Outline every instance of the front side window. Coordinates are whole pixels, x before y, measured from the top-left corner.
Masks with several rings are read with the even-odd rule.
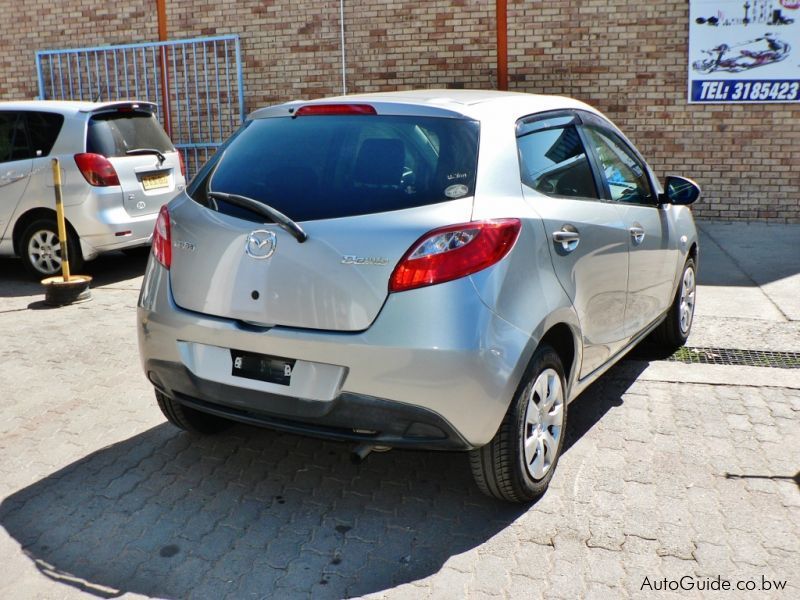
[[[616,201],[652,205],[655,201],[645,166],[618,136],[610,132],[591,127],[585,127],[585,131],[596,154],[603,179],[608,186],[611,200]]]
[[[575,197],[597,199],[598,195],[594,179],[587,155],[575,125],[570,124],[563,127],[557,127],[525,133],[517,139],[522,181],[531,188],[550,196]]]

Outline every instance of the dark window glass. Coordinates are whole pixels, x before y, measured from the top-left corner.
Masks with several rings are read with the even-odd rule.
[[[15,112],[0,112],[0,162],[7,162],[32,158],[33,154],[30,148],[24,122],[19,113]]]
[[[41,112],[26,112],[28,131],[30,138],[30,143],[34,156],[39,152],[38,156],[47,156],[50,152],[59,134],[64,121],[64,117],[58,114]]]
[[[603,131],[588,126],[585,130],[595,151],[603,177],[608,185],[612,201],[617,201],[644,204],[654,204],[655,200],[645,167],[639,159],[617,135],[611,132]]]
[[[264,202],[297,221],[334,218],[389,211],[432,204],[474,194],[479,127],[477,122],[459,119],[401,116],[328,115],[257,119],[242,129],[218,160],[218,165],[209,177],[192,186],[192,197],[205,204],[206,189],[242,195]],[[219,210],[246,218],[261,219],[241,210],[219,201]]]
[[[17,113],[0,112],[0,162],[6,162],[10,160],[11,152],[15,131],[14,127],[17,121],[18,117]]]
[[[521,174],[523,183],[544,194],[555,196],[598,198],[596,186],[586,153],[576,128],[571,125],[566,127],[549,129],[526,134],[517,139],[520,160]]]
[[[127,151],[144,148],[155,149],[161,152],[174,152],[174,146],[152,113],[131,111],[133,112],[120,112],[102,113],[91,117],[88,124],[87,141],[87,152],[100,154],[107,157],[114,157],[125,156]]]

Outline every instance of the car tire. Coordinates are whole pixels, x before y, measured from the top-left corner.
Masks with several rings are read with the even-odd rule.
[[[516,503],[533,501],[545,492],[553,476],[563,446],[567,420],[566,384],[562,363],[557,353],[551,347],[544,345],[536,350],[506,415],[493,439],[486,445],[470,452],[470,461],[474,478],[481,491],[488,496]]]
[[[60,244],[56,222],[49,219],[38,219],[29,224],[24,230],[20,239],[19,254],[26,270],[32,277],[39,279],[55,276],[61,274],[61,259]],[[71,272],[78,273],[82,268],[84,262],[77,236],[68,230],[68,249]]]
[[[224,418],[198,411],[189,407],[184,406],[157,390],[155,394],[159,408],[170,423],[179,428],[192,433],[205,435],[217,433],[231,426],[232,422]]]
[[[672,303],[665,319],[656,329],[651,337],[652,341],[661,349],[671,354],[686,343],[690,333],[694,314],[696,291],[696,268],[694,259],[690,257],[686,262],[682,271],[679,285]]]

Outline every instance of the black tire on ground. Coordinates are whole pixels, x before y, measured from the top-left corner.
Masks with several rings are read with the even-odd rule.
[[[536,350],[505,417],[493,439],[486,445],[470,452],[470,462],[475,481],[483,493],[496,498],[512,502],[530,502],[542,495],[546,490],[553,476],[564,442],[567,421],[566,384],[562,363],[557,353],[551,347],[544,345]],[[548,398],[560,394],[558,402],[554,400],[552,411],[546,411],[556,421],[557,405],[562,415],[559,425],[547,425],[546,419],[539,413],[538,421],[545,424],[539,431],[547,430],[556,441],[554,448],[539,446],[548,468],[542,477],[536,478],[531,472],[536,459],[529,463],[524,444],[537,430],[525,416],[531,401],[541,408],[543,401],[537,383],[542,377],[545,382],[545,394]]]
[[[61,266],[53,272],[41,269],[29,254],[29,245],[33,237],[39,235],[52,235],[59,248],[58,254],[60,257],[60,243],[58,243],[58,230],[55,220],[45,219],[37,219],[28,225],[24,230],[20,239],[19,254],[26,270],[33,278],[40,279],[61,274]],[[84,262],[77,237],[72,231],[68,230],[68,250],[71,273],[79,273],[83,266]]]
[[[685,344],[690,334],[693,320],[696,285],[696,268],[694,259],[690,257],[685,263],[675,296],[665,319],[653,332],[650,337],[651,341],[666,353],[671,354]],[[688,291],[691,295],[691,312],[686,320],[684,301],[688,299],[687,284],[691,287]]]
[[[217,433],[231,426],[232,422],[224,418],[198,411],[180,404],[159,391],[155,391],[157,403],[162,412],[169,422],[177,427],[192,433],[201,434],[212,434]]]

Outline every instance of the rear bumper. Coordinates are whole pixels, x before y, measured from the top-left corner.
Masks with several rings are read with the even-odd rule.
[[[468,278],[390,296],[370,329],[354,334],[283,328],[257,329],[245,324],[183,310],[175,304],[170,291],[169,273],[151,259],[144,280],[138,308],[138,338],[143,367],[150,381],[173,399],[197,409],[250,423],[337,439],[368,441],[382,445],[466,450],[490,442],[505,414],[533,349],[532,338],[499,317],[481,302]],[[235,349],[293,359],[313,365],[334,366],[330,371],[342,374],[337,381],[321,381],[294,395],[284,386],[230,377],[231,362],[215,368],[185,350],[189,347]],[[212,354],[220,361],[231,361],[221,353]],[[360,433],[353,430],[370,430],[376,433]]]
[[[472,447],[445,419],[433,412],[416,406],[343,391],[330,401],[318,401],[296,398],[255,390],[251,390],[201,379],[180,364],[150,360],[146,367],[148,375],[154,386],[185,406],[240,422],[295,433],[330,439],[396,447],[409,447],[448,450],[468,450]]]
[[[81,210],[80,216],[71,216],[71,221],[79,234],[84,258],[88,259],[93,258],[99,253],[141,246],[150,245],[154,226],[159,212],[133,217],[128,214],[122,206],[99,209],[90,215]],[[89,211],[91,203],[87,203],[86,206]]]

